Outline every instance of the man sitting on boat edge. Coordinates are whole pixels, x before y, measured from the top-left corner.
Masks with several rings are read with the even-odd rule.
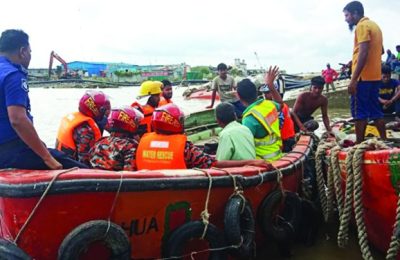
[[[295,128],[297,133],[300,130],[315,131],[319,126],[317,122],[314,119],[312,115],[318,108],[320,108],[324,125],[326,129],[326,131],[331,132],[331,128],[328,113],[328,100],[322,93],[325,83],[324,79],[320,76],[316,76],[311,79],[311,87],[310,91],[300,94],[297,98],[293,107],[293,111],[297,116],[301,122],[296,122]]]
[[[250,130],[246,127],[236,121],[237,119],[234,106],[230,103],[226,102],[222,102],[216,107],[215,112],[216,119],[218,123],[223,129],[219,134],[218,144],[218,148],[216,154],[216,160],[247,160],[256,158],[254,140],[253,136]]]
[[[381,85],[379,89],[379,100],[384,114],[392,114],[396,111],[396,116],[399,116],[400,111],[400,105],[398,101],[400,94],[400,85],[399,81],[391,78],[391,68],[387,65],[382,65],[382,80]]]
[[[174,104],[167,104],[167,105],[157,108],[153,114],[152,121],[152,125],[155,132],[147,133],[141,138],[136,155],[136,161],[138,170],[175,169],[200,168],[207,169],[213,167],[223,168],[230,167],[240,167],[248,165],[270,168],[270,164],[262,160],[224,160],[220,161],[205,153],[199,148],[189,141],[184,133],[184,115],[180,108]]]
[[[69,158],[66,154],[53,149],[48,149],[40,139],[34,127],[29,95],[29,87],[27,79],[28,69],[31,58],[31,48],[29,42],[29,36],[21,30],[15,30],[11,29],[3,32],[0,38],[0,125],[0,168],[37,169],[37,170],[69,168],[76,167],[87,168],[86,166]]]

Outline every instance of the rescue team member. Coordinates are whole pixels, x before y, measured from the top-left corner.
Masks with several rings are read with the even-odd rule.
[[[245,79],[238,83],[237,91],[241,102],[247,107],[243,114],[242,124],[248,127],[254,136],[256,151],[256,157],[269,161],[275,161],[282,157],[282,141],[279,126],[279,122],[278,111],[279,107],[273,101],[262,99],[257,100],[257,90],[255,85],[249,79]],[[279,103],[283,102],[280,95],[274,87],[274,81],[279,72],[279,68],[275,66],[274,68],[270,67],[269,70],[265,76],[265,81],[272,94],[274,99]]]
[[[151,121],[152,115],[154,111],[158,106],[160,101],[160,97],[162,82],[158,81],[144,81],[140,87],[138,99],[148,98],[145,105],[141,105],[137,102],[135,102],[130,106],[137,109],[143,113],[144,117],[140,124],[139,129],[139,134],[141,135],[147,132],[152,132],[151,125]]]
[[[162,88],[162,92],[160,96],[160,101],[158,106],[162,106],[171,103],[173,103],[171,99],[173,95],[172,85],[170,81],[168,80],[162,80],[161,82],[163,83]]]
[[[286,153],[292,150],[292,149],[295,144],[295,132],[294,123],[292,119],[292,116],[296,116],[297,115],[291,113],[289,107],[286,103],[282,103],[281,112],[282,110],[283,118],[283,123],[280,130],[283,146],[282,150],[285,154]],[[268,100],[273,100],[273,98],[272,94],[267,85],[264,85],[260,90],[263,94],[265,99]],[[275,83],[274,85],[275,89],[279,90],[278,89],[278,87]]]
[[[47,149],[45,145],[40,139],[33,125],[29,95],[29,88],[27,80],[28,68],[31,58],[31,50],[29,42],[29,36],[21,30],[11,30],[3,31],[0,38],[0,168],[37,169],[56,169],[77,167],[86,168],[86,166],[71,159],[65,154],[54,149]]]
[[[139,137],[137,134],[137,130],[141,120],[143,119],[143,114],[134,108],[126,107],[127,108],[115,109],[112,110],[108,118],[105,130],[109,132],[110,136],[101,138],[93,147],[90,151],[90,161],[91,167],[100,169],[116,171],[136,171],[136,163],[135,158]]]
[[[100,122],[104,122],[104,119],[109,115],[111,108],[110,102],[107,96],[103,92],[99,91],[89,90],[82,97],[79,102],[79,112],[70,113],[62,119],[58,132],[56,143],[56,149],[57,149],[66,153],[72,158],[87,165],[90,165],[89,160],[90,156],[89,152],[95,142],[101,138],[102,132],[99,126]]]
[[[152,124],[155,132],[145,134],[140,140],[136,156],[136,161],[138,170],[147,169],[151,170],[160,169],[174,169],[199,168],[222,167],[220,168],[231,167],[240,167],[246,165],[251,165],[269,168],[271,165],[262,160],[248,160],[226,161],[218,161],[211,156],[205,153],[199,148],[195,146],[189,141],[184,133],[184,113],[174,104],[168,104],[158,108],[154,112],[152,119]]]

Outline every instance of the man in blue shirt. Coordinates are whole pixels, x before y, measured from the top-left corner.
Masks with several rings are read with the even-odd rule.
[[[85,166],[68,158],[65,154],[53,149],[47,149],[45,145],[40,139],[33,125],[33,118],[30,113],[31,109],[28,93],[29,89],[27,80],[28,68],[31,58],[31,50],[29,42],[29,36],[24,32],[20,30],[6,30],[1,34],[0,41],[0,168],[41,169],[53,169],[70,168],[75,166],[86,168]]]
[[[397,115],[399,111],[398,106],[399,108],[399,106],[397,101],[400,95],[399,82],[398,80],[392,79],[391,78],[391,68],[387,65],[383,65],[382,68],[382,81],[379,90],[379,101],[381,105],[384,114],[393,114],[395,111]]]

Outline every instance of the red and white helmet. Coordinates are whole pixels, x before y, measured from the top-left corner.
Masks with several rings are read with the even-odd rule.
[[[107,121],[105,128],[108,132],[122,132],[133,133],[137,131],[140,121],[144,118],[143,114],[136,109],[129,107],[123,107],[125,108],[112,109]]]
[[[103,92],[99,91],[91,90],[89,90],[85,92],[85,93],[82,97],[79,102],[79,111],[87,116],[91,117],[95,119],[101,119],[105,116],[108,116],[110,112],[111,108],[110,102],[108,98]]]
[[[158,133],[169,134],[174,134],[183,133],[184,129],[184,114],[182,110],[176,105],[172,103],[159,107],[153,112],[152,119],[152,126],[154,130]]]

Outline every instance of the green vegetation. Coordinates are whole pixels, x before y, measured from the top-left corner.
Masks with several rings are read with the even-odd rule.
[[[114,75],[116,75],[118,77],[131,77],[136,76],[141,74],[141,72],[139,71],[134,71],[124,70],[120,70],[118,71],[114,71]]]

